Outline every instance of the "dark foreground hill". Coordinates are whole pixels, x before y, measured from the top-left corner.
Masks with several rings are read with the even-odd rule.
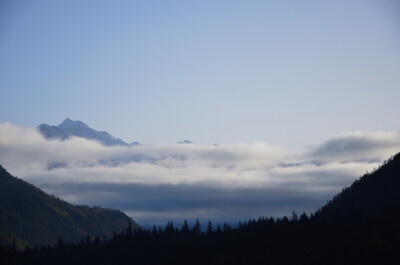
[[[118,231],[127,226],[130,220],[136,228],[137,225],[130,218],[120,211],[97,207],[79,206],[73,205],[55,197],[48,195],[34,186],[9,174],[1,165],[0,167],[0,244],[9,245],[14,242],[18,248],[22,248],[26,246],[45,245],[53,245],[60,238],[68,242],[77,242],[88,235],[92,237],[101,237],[110,238],[114,231]]]
[[[356,214],[364,216],[375,215],[380,214],[393,208],[398,210],[400,207],[400,153],[384,162],[384,165],[375,170],[371,173],[366,174],[358,180],[355,181],[350,187],[346,188],[315,213],[315,218],[331,220],[345,217],[351,214]]]

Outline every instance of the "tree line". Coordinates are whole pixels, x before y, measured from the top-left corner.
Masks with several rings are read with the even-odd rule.
[[[214,228],[210,220],[203,230],[198,219],[191,228],[186,222],[180,227],[175,227],[172,222],[168,222],[165,227],[154,227],[150,229],[133,229],[131,222],[123,231],[116,231],[111,239],[92,238],[88,236],[77,243],[67,243],[61,239],[53,246],[47,246],[27,248],[23,251],[17,251],[14,246],[0,247],[0,264],[7,264],[388,264],[394,261],[400,262],[400,212],[398,208],[388,208],[378,214],[365,216],[359,211],[355,211],[346,216],[338,216],[333,220],[322,220],[312,215],[308,216],[304,213],[298,216],[294,211],[291,216],[277,219],[261,217],[256,220],[250,220],[239,224],[234,228],[227,224]]]

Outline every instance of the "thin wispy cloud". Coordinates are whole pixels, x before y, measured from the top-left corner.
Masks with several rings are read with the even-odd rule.
[[[400,149],[400,135],[396,132],[360,132],[339,136],[307,150],[300,151],[290,150],[264,143],[244,143],[227,145],[167,144],[132,146],[104,146],[97,142],[79,138],[72,138],[64,141],[44,139],[36,129],[18,127],[11,124],[0,124],[0,163],[13,174],[26,180],[53,194],[75,203],[106,206],[124,210],[140,223],[162,223],[167,220],[200,217],[224,221],[242,220],[261,216],[278,216],[289,213],[293,210],[310,212],[315,210],[334,194],[350,184],[367,170],[371,170]]]

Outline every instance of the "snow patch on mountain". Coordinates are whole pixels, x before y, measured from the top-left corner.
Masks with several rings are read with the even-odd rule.
[[[69,138],[73,136],[87,139],[91,140],[95,140],[107,146],[112,146],[119,145],[123,146],[140,145],[136,142],[129,144],[119,139],[104,131],[98,131],[91,128],[86,124],[81,121],[75,121],[68,118],[61,123],[57,126],[51,126],[47,124],[42,124],[38,126],[38,130],[43,134],[45,138],[50,139],[59,139],[64,140]]]

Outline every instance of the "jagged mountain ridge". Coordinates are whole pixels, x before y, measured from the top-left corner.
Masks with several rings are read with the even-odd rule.
[[[113,235],[114,231],[120,231],[122,228],[127,227],[129,222],[133,223],[133,228],[139,227],[133,220],[122,212],[118,210],[107,209],[98,207],[90,207],[82,205],[73,205],[55,197],[47,194],[38,188],[26,182],[11,175],[0,164],[0,244],[10,245],[14,241],[19,248],[23,248],[27,246],[44,245],[52,245],[60,238],[68,242],[77,242],[88,235],[92,237],[109,238]]]
[[[104,131],[98,131],[91,128],[86,124],[79,120],[75,121],[68,118],[66,118],[62,123],[57,126],[51,126],[47,124],[42,124],[38,126],[38,129],[46,139],[59,139],[64,140],[69,138],[73,136],[77,137],[81,137],[86,139],[98,141],[104,145],[109,146],[121,145],[122,146],[139,145],[138,141],[129,144],[119,139]]]

